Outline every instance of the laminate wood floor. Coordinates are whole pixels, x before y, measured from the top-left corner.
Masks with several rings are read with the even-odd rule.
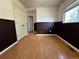
[[[47,36],[49,37],[41,36],[36,36],[36,34],[32,33],[31,33],[23,39],[18,42],[19,43],[14,46],[9,50],[0,56],[0,59],[79,59],[79,53],[73,50],[74,49],[70,49],[70,47],[65,43],[57,37],[55,36]]]

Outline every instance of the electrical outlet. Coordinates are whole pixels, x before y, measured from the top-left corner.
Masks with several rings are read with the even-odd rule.
[[[51,31],[52,30],[48,31],[51,32]]]

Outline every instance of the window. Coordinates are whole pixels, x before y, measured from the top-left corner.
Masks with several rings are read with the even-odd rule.
[[[79,22],[79,6],[78,6],[74,7],[74,8],[69,10],[65,12],[64,17],[64,22],[66,23],[75,22]]]

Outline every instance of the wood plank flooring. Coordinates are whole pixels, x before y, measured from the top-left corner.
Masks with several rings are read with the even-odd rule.
[[[47,37],[41,36],[43,37],[39,36],[35,36],[37,35],[33,33],[30,33],[30,34],[20,41],[19,42],[18,44],[17,44],[9,50],[0,56],[0,59],[79,59],[79,53],[75,51],[73,49],[69,49],[71,48],[65,43],[58,38],[59,37],[54,36],[50,37],[51,36]]]

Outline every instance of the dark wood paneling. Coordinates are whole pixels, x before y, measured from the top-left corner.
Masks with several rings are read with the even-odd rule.
[[[40,34],[50,34],[55,33],[54,26],[54,22],[38,22],[37,25],[37,33]],[[50,31],[51,31],[51,32],[50,33]]]
[[[16,34],[15,26],[15,22],[13,21],[8,20],[0,19],[0,52],[12,44],[17,41]]]
[[[37,31],[37,23],[34,23],[34,31]]]
[[[40,34],[57,34],[61,37],[67,41],[71,44],[78,48],[79,50],[79,23],[69,23],[55,22],[38,22],[37,25],[37,33]],[[51,33],[50,31],[51,29]]]
[[[61,23],[57,25],[57,34],[70,43],[79,49],[79,23]]]

